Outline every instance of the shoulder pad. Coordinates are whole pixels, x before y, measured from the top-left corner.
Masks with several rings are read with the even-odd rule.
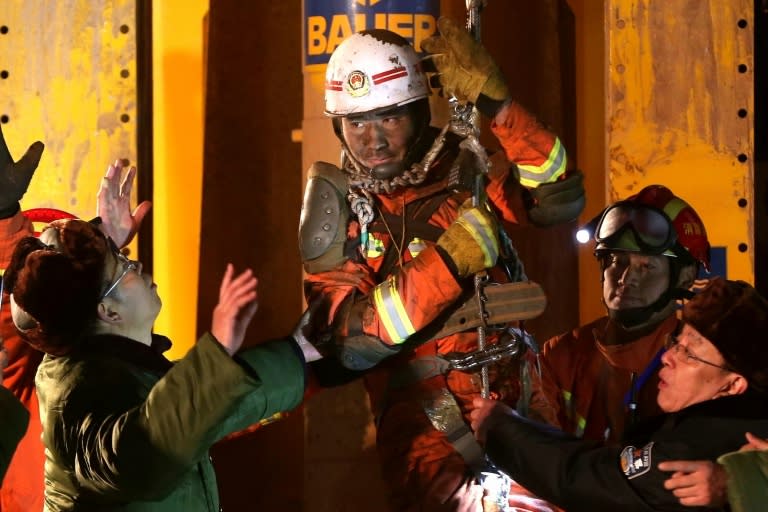
[[[299,230],[299,248],[306,272],[313,273],[329,270],[344,263],[344,246],[346,239],[347,224],[350,216],[349,208],[346,201],[347,186],[346,177],[338,167],[325,162],[315,162],[308,171],[308,179],[304,195]]]

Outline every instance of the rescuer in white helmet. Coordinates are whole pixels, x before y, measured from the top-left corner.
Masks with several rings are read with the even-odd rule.
[[[305,290],[309,308],[302,331],[326,356],[315,368],[323,384],[332,385],[363,374],[377,420],[377,442],[384,478],[390,484],[392,510],[482,510],[483,492],[476,475],[484,466],[482,451],[473,439],[467,420],[472,399],[481,393],[478,375],[451,370],[447,362],[453,353],[479,358],[477,324],[468,325],[454,313],[463,303],[473,304],[473,275],[487,270],[496,280],[515,280],[509,265],[506,278],[498,265],[512,256],[499,234],[500,223],[530,222],[544,226],[574,220],[585,206],[580,174],[566,171],[566,153],[559,139],[510,97],[503,76],[486,50],[450,19],[439,20],[440,34],[423,42],[445,92],[464,104],[471,103],[492,120],[491,128],[504,150],[489,158],[472,133],[471,124],[458,121],[441,130],[430,126],[429,87],[423,65],[412,46],[400,36],[387,30],[368,30],[350,36],[339,45],[329,60],[325,86],[325,108],[343,148],[340,166],[318,161],[309,170],[300,225],[300,247],[306,273]],[[491,395],[513,406],[523,397],[530,415],[541,420],[552,420],[549,408],[538,396],[538,375],[526,366],[506,362],[489,368]],[[517,312],[491,320],[505,325],[487,331],[488,345],[508,342],[514,336],[506,324],[541,313]],[[527,504],[518,510],[550,510],[547,504],[526,495]],[[477,175],[483,178],[474,205],[470,198]],[[502,483],[502,496],[510,487]]]

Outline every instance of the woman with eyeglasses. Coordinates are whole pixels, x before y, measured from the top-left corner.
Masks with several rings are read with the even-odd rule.
[[[301,349],[290,339],[273,341],[240,352],[246,330],[257,309],[257,280],[249,269],[237,275],[229,264],[223,278],[210,329],[181,360],[173,364],[161,354],[170,347],[170,340],[152,333],[152,327],[162,305],[157,288],[140,263],[125,258],[95,224],[77,219],[52,222],[38,237],[21,239],[5,274],[14,323],[26,341],[46,353],[36,377],[46,456],[45,473],[45,510],[50,512],[89,510],[219,512],[219,502],[214,470],[207,453],[210,446],[226,435],[298,405],[304,396],[305,364]]]
[[[0,510],[7,512],[39,511],[43,509],[44,485],[44,450],[41,440],[41,428],[37,395],[34,384],[35,375],[43,354],[21,339],[12,322],[7,297],[0,294],[0,360],[3,402],[7,408],[0,413],[0,432],[3,444],[0,448],[0,467],[8,466],[0,488]],[[20,239],[35,234],[35,224],[49,222],[59,218],[73,217],[70,213],[50,208],[35,208],[22,210],[20,203],[35,174],[44,149],[42,142],[34,142],[18,160],[13,159],[0,126],[0,274],[8,265],[15,246]],[[131,192],[137,169],[131,168],[122,174],[122,163],[118,161],[108,166],[106,174],[101,180],[97,195],[96,210],[102,220],[101,229],[121,246],[127,245],[138,230],[151,205],[150,201],[142,201],[135,209],[131,209]],[[14,453],[13,442],[22,434]],[[22,420],[28,421],[25,432]],[[4,288],[0,277],[0,292]]]
[[[538,495],[570,511],[614,511],[689,510],[665,483],[673,469],[665,466],[664,462],[684,459],[716,461],[719,456],[742,447],[745,431],[764,438],[768,435],[768,345],[764,339],[768,327],[768,302],[747,283],[717,278],[683,307],[683,328],[661,357],[657,402],[665,415],[639,424],[623,446],[605,446],[547,430],[518,417],[504,405],[487,399],[477,399],[472,414],[472,426],[493,462],[517,481]]]
[[[710,269],[710,247],[703,222],[691,205],[662,185],[649,185],[629,198],[609,205],[591,223],[596,244],[594,253],[601,269],[601,297],[606,315],[543,343],[541,360],[543,392],[555,409],[559,428],[578,437],[614,444],[621,442],[626,430],[636,421],[659,414],[656,398],[656,387],[661,354],[669,335],[680,328],[675,314],[678,300],[687,296],[700,268]]]

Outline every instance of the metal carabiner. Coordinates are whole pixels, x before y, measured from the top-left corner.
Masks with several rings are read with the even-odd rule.
[[[525,340],[516,332],[508,330],[505,337],[497,343],[478,350],[466,353],[449,353],[442,356],[449,364],[449,369],[470,373],[474,372],[488,365],[499,361],[506,358],[514,357],[522,353],[526,346]]]

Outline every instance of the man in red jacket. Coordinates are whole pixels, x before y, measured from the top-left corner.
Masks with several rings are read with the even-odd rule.
[[[8,363],[2,374],[2,383],[23,405],[29,413],[29,423],[25,434],[18,445],[0,489],[0,509],[4,512],[29,512],[43,509],[43,483],[44,450],[42,442],[38,403],[34,382],[36,370],[44,354],[36,350],[22,340],[12,323],[7,296],[4,291],[0,313],[0,333],[3,348]],[[35,142],[18,162],[13,161],[0,128],[0,269],[4,270],[18,241],[34,232],[32,221],[21,212],[19,202],[26,191],[36,170],[44,149],[42,142]],[[97,212],[101,217],[105,229],[116,242],[124,246],[132,239],[151,205],[148,201],[141,203],[132,214],[130,208],[130,196],[136,168],[131,168],[121,182],[122,166],[117,162],[108,167],[97,197]],[[64,211],[49,210],[41,212],[47,217],[39,220],[51,221]]]
[[[661,357],[667,339],[680,327],[676,313],[677,299],[687,297],[700,267],[709,268],[709,244],[703,222],[690,205],[662,185],[650,185],[626,200],[608,206],[603,212],[595,231],[596,246],[595,253],[602,271],[602,296],[607,312],[605,316],[546,342],[543,349],[542,366],[543,389],[549,401],[556,407],[559,426],[565,431],[584,438],[613,443],[621,440],[627,427],[636,420],[659,414],[656,398]]]
[[[503,273],[495,269],[500,250],[496,219],[505,224],[532,222],[543,226],[573,220],[583,208],[582,176],[566,171],[566,153],[559,139],[510,97],[506,84],[490,55],[457,24],[441,18],[439,35],[424,42],[446,93],[474,105],[491,120],[491,128],[504,150],[494,155],[483,193],[488,199],[471,205],[469,192],[451,187],[451,169],[465,170],[487,157],[473,137],[430,127],[429,92],[421,62],[405,39],[387,30],[368,30],[351,36],[341,43],[330,59],[326,77],[325,108],[343,148],[341,167],[319,161],[310,168],[300,230],[300,243],[307,276],[304,288],[312,316],[310,337],[331,358],[337,358],[348,370],[365,371],[365,382],[377,421],[377,444],[385,480],[390,484],[392,510],[482,510],[483,491],[475,477],[484,467],[483,456],[468,427],[469,405],[481,392],[480,375],[446,368],[446,358],[478,352],[478,332],[466,327],[445,331],[446,317],[472,293],[474,273],[487,270],[502,279]],[[531,415],[540,419],[551,418],[546,403],[538,399],[536,373],[510,364],[492,365],[489,378],[491,394],[510,405],[529,394]],[[510,501],[524,510],[551,510],[549,505],[516,488]],[[510,340],[511,333],[506,328],[488,331],[488,345]],[[522,394],[520,372],[533,390]]]

